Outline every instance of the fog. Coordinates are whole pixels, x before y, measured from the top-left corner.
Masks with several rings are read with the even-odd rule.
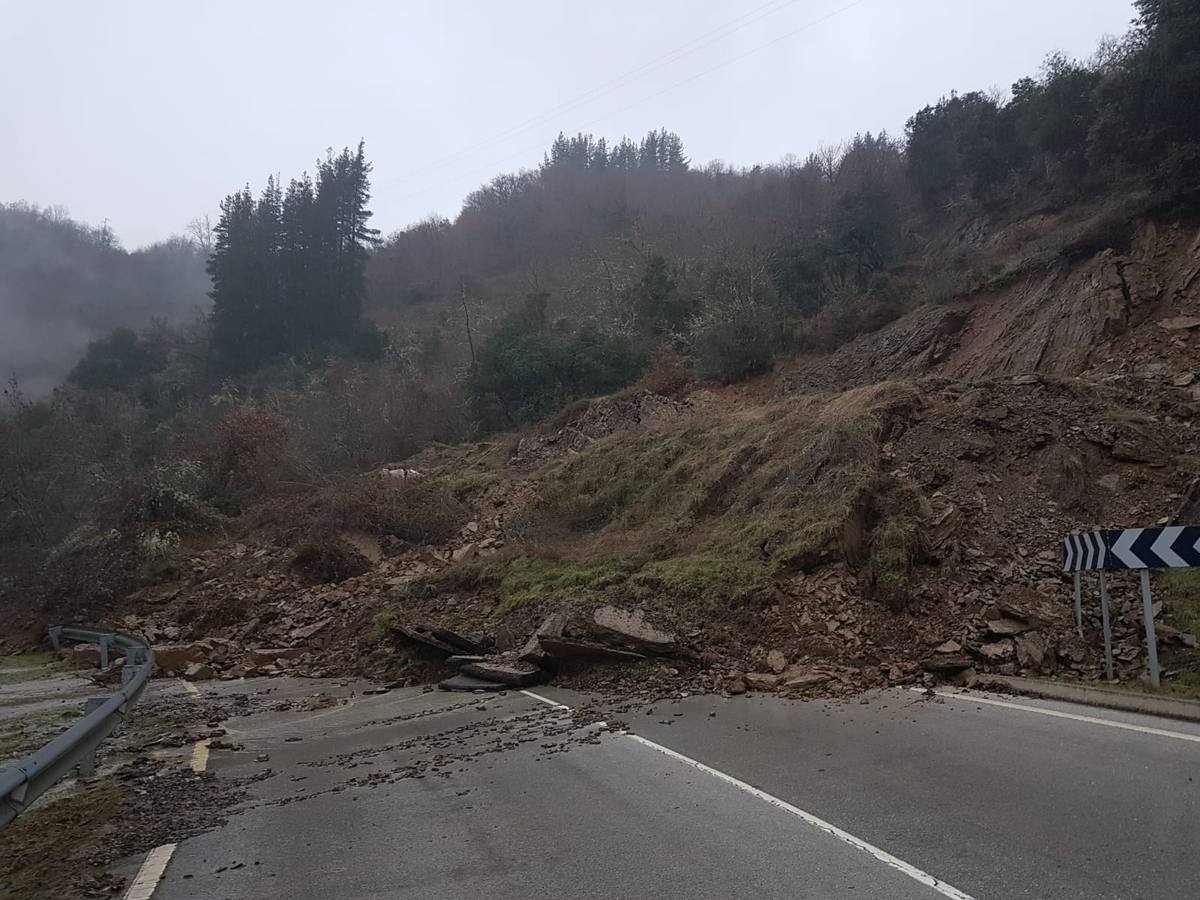
[[[41,210],[21,204],[0,206],[0,375],[5,381],[15,375],[24,396],[40,399],[61,381],[91,341],[119,326],[145,327],[155,319],[178,324],[198,317],[207,306],[208,281],[200,248],[190,240],[177,237],[130,253],[124,250],[109,231],[84,227],[66,218],[62,210]]]
[[[182,240],[156,246],[197,216],[216,215],[219,199],[248,181],[260,188],[267,174],[302,172],[325,148],[365,141],[374,167],[373,224],[387,233],[434,213],[455,217],[467,193],[499,172],[537,165],[556,133],[586,130],[615,139],[665,126],[680,134],[693,164],[718,159],[738,166],[774,161],[869,130],[901,134],[908,115],[953,90],[1004,89],[1055,50],[1087,57],[1104,33],[1122,34],[1133,14],[1129,0],[974,0],[777,0],[737,3],[664,0],[652,4],[615,0],[602,6],[543,2],[355,4],[209,2],[184,6],[144,0],[110,4],[0,0],[0,81],[8,87],[0,130],[6,165],[0,167],[0,202],[62,206],[87,228],[11,206],[0,221],[0,374],[17,373],[26,392],[40,396],[61,380],[89,341],[118,325],[145,327],[154,316],[181,322],[205,309],[203,257]]]
[[[1129,0],[783,0],[554,3],[543,0],[384,3],[242,2],[169,3],[147,0],[92,4],[54,0],[0,0],[0,83],[7,85],[1,128],[6,165],[0,168],[0,199],[66,205],[77,218],[95,225],[107,220],[127,246],[137,247],[179,231],[195,215],[215,213],[219,199],[248,180],[260,183],[269,172],[300,172],[325,148],[365,141],[375,168],[375,224],[389,232],[433,212],[454,216],[465,194],[498,171],[535,165],[556,133],[586,130],[616,138],[665,126],[681,135],[693,160],[751,165],[844,139],[861,130],[901,132],[911,112],[954,89],[1007,88],[1015,78],[1034,72],[1048,51],[1088,56],[1103,33],[1124,33],[1133,14]]]

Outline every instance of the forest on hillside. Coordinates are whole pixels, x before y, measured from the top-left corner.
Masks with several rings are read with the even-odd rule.
[[[780,358],[828,351],[925,303],[945,302],[1011,273],[1022,261],[997,256],[971,237],[983,221],[995,227],[1040,212],[1086,206],[1088,225],[1061,252],[1084,254],[1120,242],[1137,215],[1196,216],[1200,205],[1200,7],[1194,0],[1139,0],[1133,29],[1083,61],[1055,55],[1003,97],[986,92],[952,93],[913,113],[902,136],[868,132],[778,163],[747,168],[694,164],[681,137],[663,128],[636,140],[559,135],[537,169],[498,176],[469,195],[456,219],[430,218],[383,239],[370,225],[370,168],[364,143],[318,159],[313,174],[236,190],[224,199],[216,227],[129,254],[107,233],[28,206],[0,206],[0,308],[9,321],[54,322],[55,343],[41,356],[29,341],[0,342],[0,363],[15,371],[0,429],[0,565],[11,578],[0,589],[92,589],[66,563],[80,553],[108,561],[129,582],[148,577],[189,536],[222,529],[261,499],[327,483],[330,478],[401,459],[432,442],[453,442],[521,428],[577,400],[640,383],[667,394],[695,382],[731,383],[766,371]],[[61,387],[45,398],[41,389],[69,354],[82,352]]]

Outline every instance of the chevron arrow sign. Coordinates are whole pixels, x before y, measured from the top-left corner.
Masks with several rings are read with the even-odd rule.
[[[1084,533],[1075,533],[1064,539],[1063,550],[1063,571],[1068,572],[1103,569],[1106,552],[1102,531],[1093,531]]]
[[[1063,541],[1063,571],[1068,572],[1099,570],[1152,569],[1161,568],[1200,567],[1200,526],[1171,526],[1173,527],[1102,530],[1072,534]]]

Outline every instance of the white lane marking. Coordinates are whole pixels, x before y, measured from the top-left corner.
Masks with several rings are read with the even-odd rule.
[[[196,742],[194,746],[191,762],[191,767],[192,771],[197,773],[204,772],[207,766],[209,755],[209,739],[204,739]]]
[[[182,682],[184,687],[187,692],[193,695],[199,695],[201,692],[199,688],[193,683],[184,679]]]
[[[130,886],[124,895],[124,900],[150,900],[177,846],[174,842],[151,849]]]
[[[1090,716],[1037,707],[952,691],[939,690],[934,692],[939,696],[954,699],[958,699],[971,703],[979,703],[1071,720],[1158,736],[1200,743],[1200,735],[1179,732],[1127,723]],[[925,693],[922,688],[909,688],[919,693]]]
[[[541,702],[551,706],[566,710],[572,709],[566,705],[545,697],[532,691],[526,690],[522,690],[519,692]]]
[[[646,738],[627,732],[619,732],[623,736],[715,778],[774,807],[789,813],[810,825],[856,848],[869,854],[877,860],[941,894],[954,900],[975,900],[971,896],[922,870],[826,821],[748,783]],[[531,691],[522,689],[521,693],[554,707],[570,710],[569,706],[557,702]]]

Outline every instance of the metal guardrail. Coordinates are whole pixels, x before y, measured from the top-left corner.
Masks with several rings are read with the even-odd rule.
[[[0,828],[10,822],[76,766],[85,778],[94,773],[96,748],[124,719],[145,688],[154,669],[154,654],[148,645],[140,639],[121,634],[80,628],[56,626],[49,629],[50,640],[56,652],[64,639],[99,644],[102,668],[107,668],[113,648],[123,651],[126,661],[122,671],[122,688],[114,694],[97,702],[80,721],[40,749],[0,771]]]

